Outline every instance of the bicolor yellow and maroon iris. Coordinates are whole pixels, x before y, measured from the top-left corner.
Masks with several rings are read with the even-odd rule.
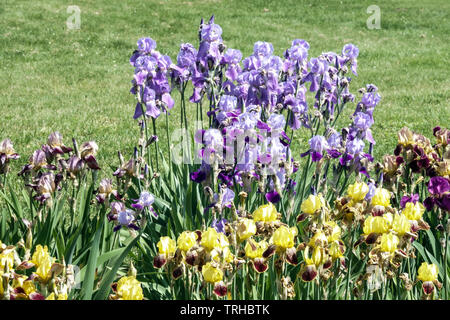
[[[176,242],[176,241],[167,236],[163,237],[162,236],[157,244],[159,254],[154,257],[153,264],[155,268],[162,268],[167,262],[175,253],[177,249]]]
[[[259,242],[254,241],[252,238],[249,238],[245,246],[245,256],[252,260],[252,264],[255,270],[259,273],[266,271],[268,268],[265,257],[263,259],[263,254],[267,249],[269,245],[267,241],[263,240]]]
[[[435,287],[434,283],[437,283],[438,275],[438,267],[434,264],[429,264],[425,262],[423,262],[419,268],[418,270],[418,274],[417,279],[423,282],[422,287],[425,294],[429,295],[433,293]]]

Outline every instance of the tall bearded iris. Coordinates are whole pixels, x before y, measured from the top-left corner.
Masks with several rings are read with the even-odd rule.
[[[130,59],[130,63],[135,67],[135,74],[132,82],[133,86],[130,92],[137,96],[137,103],[133,117],[136,119],[144,115],[147,117],[158,118],[161,112],[166,112],[173,107],[174,102],[170,94],[171,88],[168,81],[168,77],[170,69],[173,65],[169,56],[163,55],[156,50],[156,42],[150,38],[143,38],[138,41],[138,50],[135,51]]]

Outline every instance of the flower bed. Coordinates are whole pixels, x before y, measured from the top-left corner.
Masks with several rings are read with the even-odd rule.
[[[357,74],[358,47],[346,44],[340,53],[328,52],[312,58],[308,56],[309,44],[306,40],[294,39],[282,58],[274,55],[271,43],[256,41],[252,56],[242,59],[241,51],[226,47],[221,38],[222,30],[213,17],[199,26],[199,48],[182,43],[176,63],[156,50],[156,42],[149,38],[141,38],[129,61],[135,69],[131,91],[137,100],[133,118],[137,120],[140,133],[135,151],[127,162],[119,151],[120,167],[110,172],[111,178],[98,179],[101,164],[95,159],[99,146],[93,141],[66,146],[60,133],[52,133],[45,144],[33,154],[18,175],[24,180],[20,191],[13,187],[9,164],[19,158],[10,139],[5,139],[0,145],[0,195],[2,199],[0,237],[0,297],[5,299],[243,299],[448,299],[448,213],[450,209],[450,129],[433,128],[434,142],[404,127],[398,132],[398,144],[392,155],[386,155],[378,163],[372,156],[375,143],[371,129],[374,122],[374,112],[381,98],[376,86],[370,83],[355,95],[350,92],[351,76]],[[294,133],[297,129],[310,133],[310,139],[302,154],[293,153]],[[176,125],[169,112],[176,107],[173,96],[179,91],[181,114],[177,130],[169,131]],[[355,108],[346,127],[338,128],[337,121],[348,104]],[[187,113],[193,111],[187,100],[195,106],[197,122],[188,124]],[[158,135],[157,121],[165,121],[166,132]],[[167,144],[167,154],[161,150],[160,142]]]

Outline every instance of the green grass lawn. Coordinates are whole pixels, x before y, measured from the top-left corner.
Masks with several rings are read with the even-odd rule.
[[[392,151],[396,144],[396,132],[405,125],[428,136],[435,125],[450,127],[450,4],[449,0],[407,1],[287,1],[126,1],[122,0],[36,1],[2,0],[0,6],[0,140],[9,137],[22,157],[16,164],[15,169],[24,164],[33,151],[45,142],[49,133],[58,129],[64,136],[67,145],[74,136],[81,142],[94,139],[98,144],[100,165],[119,164],[115,154],[119,149],[129,158],[138,137],[138,128],[132,118],[135,104],[134,98],[129,92],[133,69],[128,60],[140,37],[147,36],[156,40],[160,51],[171,56],[175,62],[180,43],[190,42],[197,46],[197,30],[201,17],[208,19],[212,13],[223,30],[223,36],[226,46],[242,50],[244,56],[251,54],[254,42],[259,40],[272,42],[276,54],[281,55],[294,38],[304,38],[311,44],[310,57],[316,56],[325,51],[340,51],[344,44],[351,42],[360,48],[358,75],[351,84],[353,94],[367,83],[375,83],[379,88],[382,100],[375,112],[374,136],[376,140],[375,154],[379,159],[382,154]],[[369,30],[365,24],[369,16],[365,9],[374,3],[381,8],[381,29]],[[66,12],[68,5],[78,5],[81,10],[81,29],[68,31],[66,21],[70,14]],[[179,107],[175,107],[170,124],[172,130],[179,124]],[[306,150],[305,138],[300,132],[301,145],[295,150],[298,155]],[[192,121],[195,116],[195,108],[192,104],[192,112],[188,114]],[[163,129],[166,123],[162,117],[157,124]],[[348,106],[347,115],[353,111],[354,104]],[[162,147],[167,146],[162,135]]]

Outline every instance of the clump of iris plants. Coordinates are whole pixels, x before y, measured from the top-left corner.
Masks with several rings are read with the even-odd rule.
[[[437,127],[432,130],[433,140],[404,127],[398,132],[398,144],[392,154],[374,160],[373,151],[376,144],[373,129],[381,95],[376,85],[368,84],[351,93],[352,78],[357,76],[359,50],[355,44],[343,44],[342,50],[311,56],[309,42],[297,38],[278,56],[270,42],[256,41],[248,58],[237,49],[228,47],[214,16],[200,22],[197,44],[182,43],[175,60],[164,54],[167,48],[148,37],[139,39],[129,61],[134,70],[130,92],[135,98],[133,118],[137,125],[136,145],[127,157],[124,150],[118,150],[116,158],[101,165],[97,160],[101,144],[91,140],[80,145],[74,138],[69,148],[59,131],[52,133],[41,147],[34,152],[18,174],[21,193],[11,183],[11,161],[20,159],[9,139],[0,142],[0,202],[0,242],[0,299],[99,299],[122,300],[164,299],[428,299],[449,299],[448,246],[450,199],[450,129]],[[344,118],[346,108],[352,111],[348,119]]]

